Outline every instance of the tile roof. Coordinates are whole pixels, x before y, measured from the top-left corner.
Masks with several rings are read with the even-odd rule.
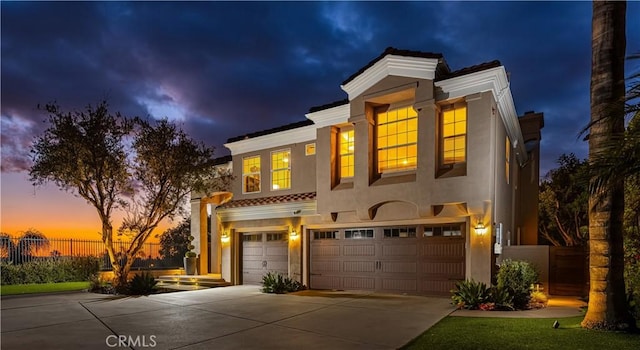
[[[376,63],[388,55],[393,55],[411,57],[432,58],[439,59],[443,59],[443,55],[440,53],[435,53],[418,51],[406,50],[402,50],[391,47],[387,47],[383,53],[371,61],[366,65],[345,80],[341,85],[345,85],[351,81],[371,67]],[[446,72],[448,68],[445,63]]]
[[[224,209],[233,208],[255,206],[286,203],[308,201],[315,200],[316,196],[316,192],[309,192],[307,193],[302,193],[286,195],[266,197],[257,198],[249,199],[233,200],[219,207]]]
[[[301,121],[281,126],[265,130],[255,132],[235,137],[229,138],[226,143],[230,143],[252,138],[263,136],[279,132],[298,128],[314,124],[312,120],[306,119]]]
[[[219,165],[226,164],[232,161],[232,157],[231,155],[228,155],[224,156],[218,157],[214,159],[214,165]]]
[[[313,113],[319,111],[335,107],[347,104],[349,103],[349,99],[341,99],[343,100],[336,101],[319,106],[314,106],[309,109],[309,113]]]
[[[444,80],[465,75],[497,67],[501,66],[501,62],[498,60],[493,60],[493,61],[481,63],[479,64],[467,67],[446,74],[440,75],[442,76],[436,78],[436,81]]]

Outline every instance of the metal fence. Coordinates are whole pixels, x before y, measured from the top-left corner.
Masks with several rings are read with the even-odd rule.
[[[33,238],[2,236],[0,240],[0,261],[7,263],[21,264],[26,262],[50,259],[84,256],[95,256],[101,260],[101,270],[111,270],[111,263],[104,243],[99,240],[92,240],[57,238]],[[136,257],[132,267],[134,269],[173,268],[183,267],[182,256],[172,257],[162,257],[160,253],[161,247],[160,243],[145,243]],[[121,264],[126,262],[124,251],[129,247],[130,242],[117,241],[112,244]]]

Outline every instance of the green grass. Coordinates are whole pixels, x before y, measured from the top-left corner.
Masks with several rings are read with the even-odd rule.
[[[58,283],[29,284],[11,285],[4,285],[0,286],[0,295],[17,295],[22,294],[45,293],[56,292],[73,291],[77,291],[89,288],[89,282],[62,282]]]
[[[640,335],[614,332],[591,331],[583,329],[579,326],[583,316],[563,318],[558,319],[560,326],[556,330],[552,326],[555,319],[497,318],[447,317],[401,349],[426,349],[430,350],[447,349],[463,350],[468,349],[577,349],[595,349],[599,350],[608,349],[622,350],[631,349],[635,350],[640,349]]]

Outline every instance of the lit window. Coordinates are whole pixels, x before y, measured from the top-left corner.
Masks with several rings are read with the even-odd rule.
[[[509,184],[510,182],[510,162],[511,152],[510,141],[507,135],[506,139],[505,148],[505,169],[506,183]]]
[[[249,193],[260,192],[260,156],[255,156],[251,157],[243,158],[242,177],[243,175],[243,193]]]
[[[354,177],[354,130],[352,129],[350,130],[346,130],[339,133],[340,173],[340,177],[343,178]]]
[[[441,165],[453,165],[459,163],[464,163],[466,160],[466,132],[467,110],[466,106],[458,106],[454,108],[444,109],[442,113],[441,126],[441,145],[442,149],[441,156]]]
[[[289,189],[291,186],[290,154],[290,150],[285,150],[281,151],[271,152],[271,174],[272,190],[278,190]]]
[[[377,141],[378,173],[416,169],[417,161],[417,113],[411,106],[387,111],[377,112]]]
[[[306,156],[315,155],[316,153],[316,145],[315,143],[305,144],[305,154]]]

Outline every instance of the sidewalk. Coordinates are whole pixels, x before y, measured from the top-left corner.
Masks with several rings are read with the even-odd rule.
[[[526,310],[520,311],[493,311],[471,310],[456,310],[449,316],[468,317],[492,317],[515,318],[559,318],[579,316],[584,314],[581,308],[587,306],[587,302],[581,301],[578,297],[556,296],[550,296],[547,307],[539,309]]]

